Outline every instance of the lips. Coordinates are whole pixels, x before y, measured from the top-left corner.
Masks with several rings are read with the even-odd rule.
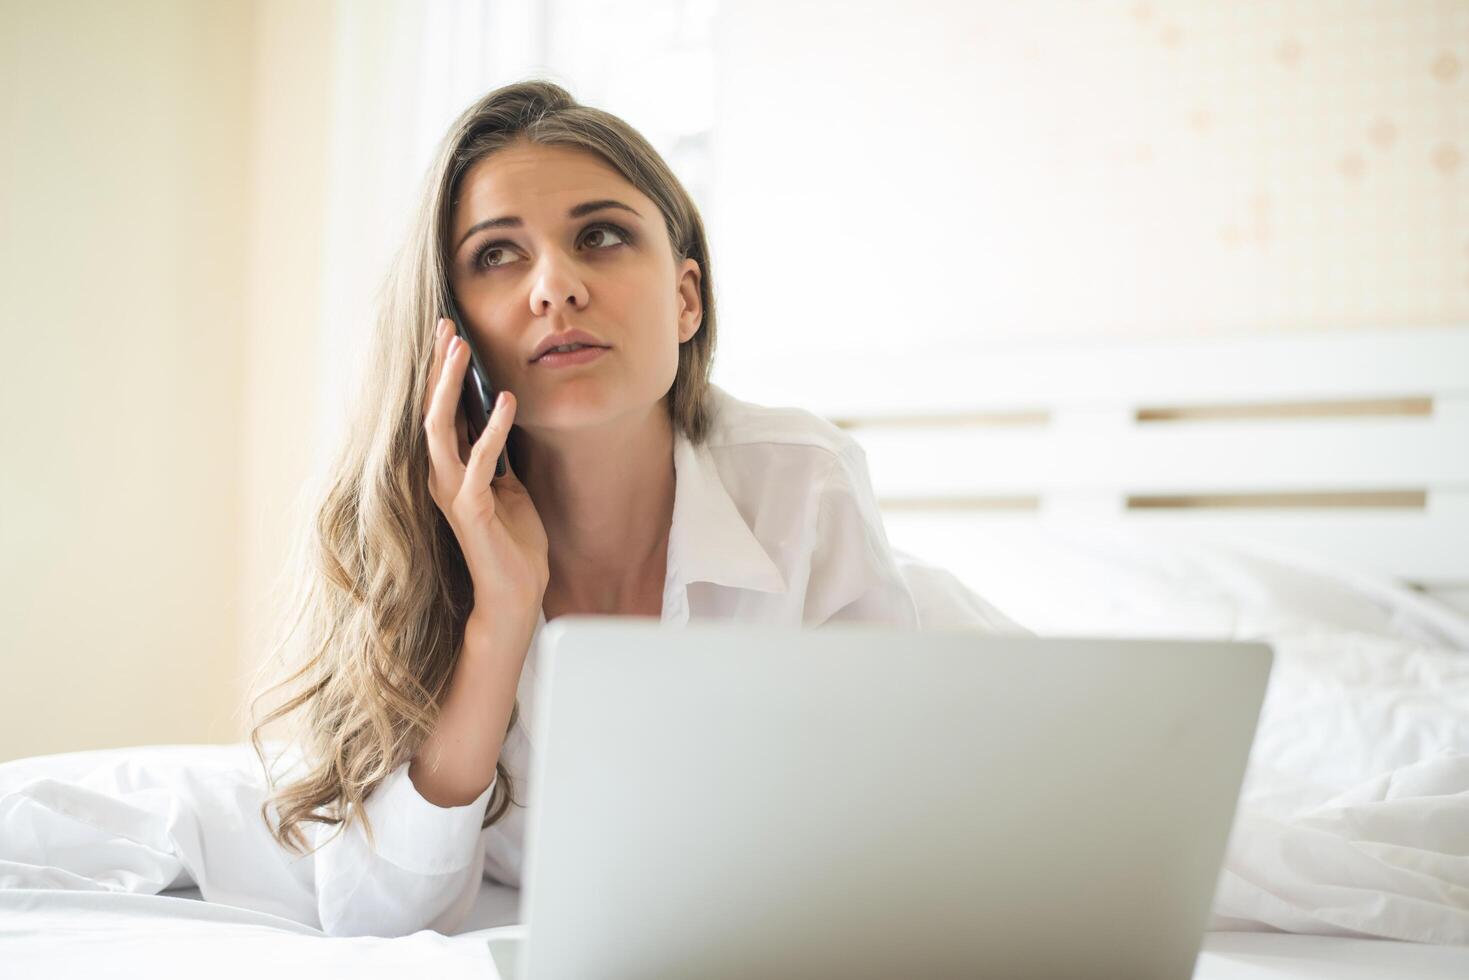
[[[568,330],[556,334],[552,334],[542,338],[536,347],[533,355],[530,359],[531,364],[537,361],[549,351],[557,347],[575,344],[579,344],[586,347],[596,347],[605,349],[611,346],[602,342],[595,336],[581,330]]]
[[[593,346],[584,346],[568,352],[551,351],[539,358],[532,366],[539,366],[546,370],[555,370],[593,363],[601,358],[608,348]]]
[[[554,353],[569,353],[590,348],[601,349],[606,349],[603,345],[587,344],[576,344],[571,351],[565,352],[557,350],[558,347],[567,345],[558,345],[549,349],[534,359],[538,361],[544,358],[547,354]]]

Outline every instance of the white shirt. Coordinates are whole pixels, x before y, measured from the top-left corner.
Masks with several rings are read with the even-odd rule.
[[[731,619],[746,623],[817,627],[827,622],[857,621],[911,629],[969,627],[992,632],[1025,632],[945,571],[890,548],[860,445],[835,425],[805,410],[754,405],[711,385],[715,408],[707,442],[696,446],[674,429],[675,500],[669,537],[661,623],[685,624],[691,619]],[[314,853],[317,904],[322,928],[331,935],[404,935],[424,928],[453,933],[471,909],[483,876],[519,888],[527,809],[512,805],[492,827],[479,829],[495,782],[474,801],[460,807],[439,807],[422,798],[409,778],[405,761],[379,784],[364,804],[378,844],[374,853],[357,823]],[[518,685],[520,719],[508,734],[501,755],[519,804],[528,800],[541,633],[546,619],[540,615]],[[319,842],[338,830],[311,824]]]

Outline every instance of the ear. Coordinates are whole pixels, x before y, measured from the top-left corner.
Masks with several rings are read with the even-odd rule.
[[[680,307],[678,325],[678,333],[680,345],[689,340],[697,333],[703,318],[703,308],[700,290],[701,280],[701,272],[697,260],[687,257],[680,266],[680,278],[678,284]]]

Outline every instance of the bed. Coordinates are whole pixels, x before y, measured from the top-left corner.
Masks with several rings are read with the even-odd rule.
[[[811,405],[796,369],[732,387],[742,398],[814,407],[863,442],[890,532],[911,581],[950,573],[1022,625],[1046,634],[1264,638],[1277,656],[1195,978],[1469,977],[1469,450],[1469,329],[1445,328],[1295,338],[954,352],[940,362],[887,359],[880,379],[861,361],[831,367],[844,380]],[[373,977],[416,971],[444,977],[508,975],[518,932],[518,894],[486,880],[464,931],[393,938],[325,938],[311,920],[310,881],[249,819],[260,796],[253,754],[244,746],[148,746],[23,759],[0,765],[0,958],[6,977],[260,975],[266,971]],[[930,629],[966,621],[966,609],[925,609]]]

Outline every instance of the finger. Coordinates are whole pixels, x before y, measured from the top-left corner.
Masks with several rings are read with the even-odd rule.
[[[473,447],[464,477],[465,485],[475,488],[488,488],[493,478],[497,459],[506,441],[514,416],[516,405],[513,394],[507,390],[502,390],[485,428]]]
[[[431,360],[421,417],[426,420],[431,405],[435,382],[442,367],[446,348],[454,335],[450,322],[442,318],[436,322],[435,337],[431,350]]]
[[[463,478],[465,467],[458,454],[456,443],[455,413],[467,358],[466,348],[462,341],[455,343],[451,342],[441,370],[438,375],[425,425],[430,454],[435,471],[457,489]]]

